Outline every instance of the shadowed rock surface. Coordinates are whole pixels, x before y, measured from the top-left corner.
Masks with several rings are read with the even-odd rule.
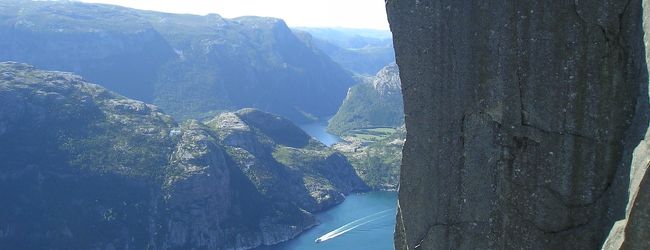
[[[630,174],[629,197],[626,212],[626,218],[616,222],[610,233],[608,238],[602,249],[610,250],[615,249],[650,249],[650,172],[647,171],[650,164],[650,131],[646,131],[645,138],[635,149],[632,162]],[[650,56],[648,44],[650,37],[646,34],[650,34],[650,10],[649,1],[643,0],[643,24],[645,35],[644,39],[646,46],[646,61],[650,73]]]
[[[594,249],[600,248],[614,222],[625,217],[633,151],[643,137],[648,126],[648,82],[641,23],[641,1],[506,1],[498,3],[463,1],[404,1],[388,0],[387,7],[402,83],[407,134],[401,173],[395,243],[397,249]],[[647,231],[637,231],[645,222],[628,224],[627,232],[643,243],[639,234],[647,236]],[[645,196],[641,191],[635,200],[643,203]],[[642,206],[630,213],[644,213]]]

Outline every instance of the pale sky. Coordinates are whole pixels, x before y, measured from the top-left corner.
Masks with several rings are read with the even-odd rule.
[[[252,15],[257,16],[277,17],[285,20],[289,26],[296,27],[300,26],[313,27],[338,27],[379,29],[388,30],[384,0],[79,0],[83,2],[102,3],[119,5],[133,8],[175,13],[185,13],[203,15],[210,13],[216,13],[227,18]]]

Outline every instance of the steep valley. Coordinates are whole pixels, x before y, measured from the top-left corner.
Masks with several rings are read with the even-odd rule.
[[[222,250],[275,249],[393,249],[401,250],[458,249],[650,249],[650,147],[649,142],[650,0],[558,1],[523,1],[385,0],[390,31],[347,28],[290,27],[280,18],[248,16],[227,19],[219,15],[174,14],[75,1],[0,0],[0,201],[0,249],[199,249]],[[291,11],[294,6],[274,6]],[[352,2],[340,8],[352,9]]]
[[[344,68],[355,74],[369,76],[374,75],[386,65],[395,61],[394,50],[392,44],[392,37],[390,31],[362,29],[338,28],[297,27],[296,30],[306,32],[311,35],[311,43],[322,51]]]
[[[154,106],[117,95],[74,74],[39,70],[29,65],[16,63],[0,63],[0,195],[5,202],[0,211],[0,246],[18,249],[37,248],[164,248],[247,249],[286,241],[317,223],[312,214],[340,203],[348,193],[368,190],[345,157],[314,140],[286,119],[253,109],[224,113],[205,123],[191,120],[179,124]]]
[[[172,14],[138,10],[109,5],[83,3],[72,1],[51,1],[5,0],[0,3],[0,48],[0,61],[15,61],[31,64],[43,69],[74,72],[113,91],[131,98],[157,105],[179,120],[210,118],[219,112],[251,107],[278,114],[298,122],[331,115],[335,112],[343,99],[347,88],[355,83],[350,74],[303,37],[310,35],[302,33],[298,36],[280,19],[260,17],[246,17],[227,19],[214,14],[204,16]]]

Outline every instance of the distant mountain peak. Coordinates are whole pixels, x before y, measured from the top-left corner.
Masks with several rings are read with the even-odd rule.
[[[375,78],[372,83],[374,88],[379,92],[382,97],[389,95],[397,95],[395,94],[401,95],[401,81],[399,75],[399,70],[397,64],[392,63],[387,66],[381,69],[377,74]]]
[[[328,130],[340,135],[344,134],[352,130],[357,129],[379,127],[398,127],[404,123],[403,99],[401,89],[401,84],[398,67],[393,62],[383,68],[372,78],[364,78],[363,82],[350,88],[344,101],[336,115],[331,118],[328,126]]]

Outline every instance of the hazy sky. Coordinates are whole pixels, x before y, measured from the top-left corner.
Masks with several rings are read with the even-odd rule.
[[[120,5],[134,8],[176,13],[187,13],[204,15],[210,13],[216,13],[228,18],[248,15],[277,17],[285,20],[289,26],[330,27],[339,27],[389,29],[386,17],[384,0],[79,0],[83,2],[106,3]]]

